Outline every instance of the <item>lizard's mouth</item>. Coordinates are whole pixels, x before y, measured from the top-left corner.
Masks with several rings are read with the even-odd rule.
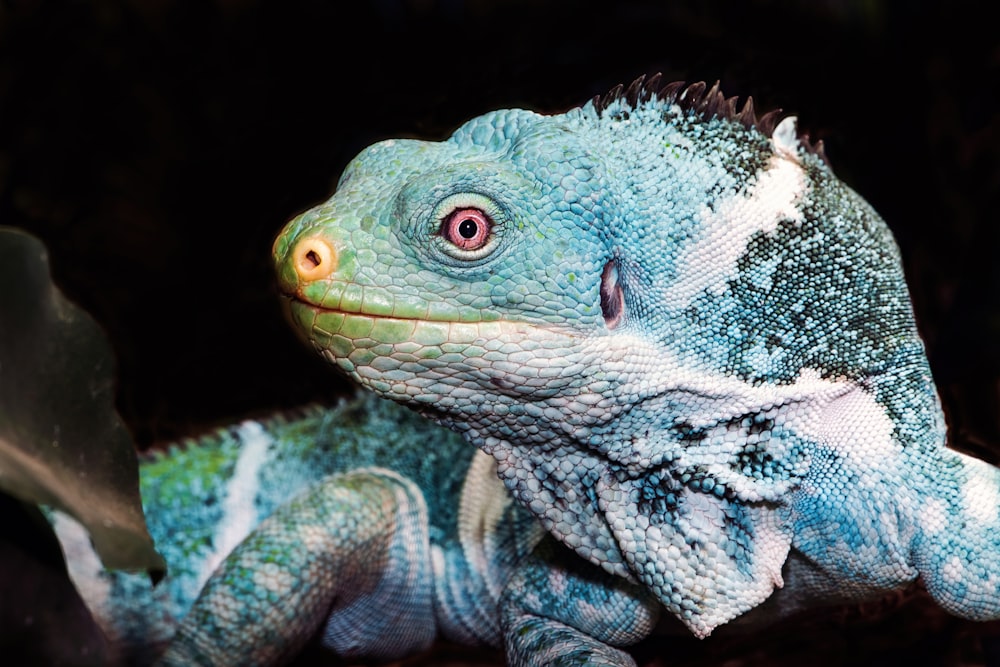
[[[376,299],[374,305],[356,298],[324,299],[322,304],[300,293],[285,293],[284,297],[285,309],[299,328],[312,328],[323,322],[337,321],[341,319],[361,322],[366,321],[409,322],[440,327],[477,327],[487,324],[498,324],[505,321],[496,313],[486,310],[472,310],[465,312],[454,309],[437,309],[420,304],[415,306],[410,304],[393,304],[391,299],[384,298]]]
[[[469,313],[449,312],[413,312],[408,309],[387,310],[381,307],[366,308],[363,302],[345,303],[343,299],[335,305],[320,305],[298,294],[285,294],[285,311],[298,333],[327,359],[343,366],[340,360],[349,359],[369,366],[376,357],[392,357],[398,362],[412,361],[419,364],[444,357],[440,364],[466,357],[480,357],[492,350],[497,353],[503,345],[528,338],[566,337],[568,332],[559,332],[520,321],[501,319],[498,314],[486,310]],[[469,316],[480,316],[475,320]]]
[[[297,294],[283,294],[286,310],[307,312],[315,314],[339,314],[349,317],[365,317],[375,319],[387,319],[420,321],[429,320],[427,318],[403,316],[381,312],[374,312],[359,305],[353,306],[345,304],[339,304],[335,306],[320,305]]]
[[[399,316],[371,311],[362,307],[352,307],[342,304],[333,307],[314,303],[297,295],[285,295],[285,309],[297,332],[322,353],[327,352],[324,356],[347,359],[355,349],[370,349],[378,345],[394,346],[421,339],[428,345],[448,341],[451,322],[429,320],[415,317]]]
[[[414,294],[400,294],[383,287],[359,284],[348,280],[328,280],[318,283],[308,283],[293,285],[281,285],[283,295],[290,307],[317,313],[340,313],[350,316],[449,323],[476,323],[500,321],[504,317],[493,309],[450,303],[444,299],[430,300]]]

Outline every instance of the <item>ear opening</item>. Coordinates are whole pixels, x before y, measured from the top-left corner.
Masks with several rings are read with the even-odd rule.
[[[606,263],[602,272],[600,288],[600,303],[606,326],[610,330],[614,330],[620,323],[624,309],[624,294],[619,279],[619,274],[616,261],[612,259]]]

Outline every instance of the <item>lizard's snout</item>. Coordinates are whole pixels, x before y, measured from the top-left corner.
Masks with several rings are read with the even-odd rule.
[[[292,267],[300,281],[309,282],[324,279],[331,275],[337,268],[337,254],[335,248],[325,239],[318,237],[308,237],[299,240],[293,248],[291,257]]]

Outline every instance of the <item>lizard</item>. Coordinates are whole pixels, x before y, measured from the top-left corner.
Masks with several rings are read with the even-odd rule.
[[[666,608],[700,638],[721,625],[752,629],[816,604],[866,598],[923,576],[948,610],[974,618],[991,618],[996,597],[961,598],[955,591],[988,548],[955,555],[936,521],[987,522],[993,470],[941,448],[943,425],[907,307],[894,244],[876,214],[831,175],[821,153],[796,137],[788,120],[754,116],[750,100],[740,113],[714,88],[657,87],[654,78],[557,117],[510,109],[471,121],[444,144],[387,141],[362,152],[345,174],[332,200],[292,221],[273,247],[292,320],[309,345],[375,392],[345,406],[238,424],[141,462],[142,495],[151,533],[170,566],[168,578],[152,590],[143,575],[102,571],[78,526],[55,516],[70,572],[124,664],[149,664],[170,644],[160,664],[280,664],[314,638],[340,658],[387,660],[421,651],[438,635],[461,643],[505,646],[509,664],[635,664],[624,648],[653,632]],[[793,371],[804,350],[771,353],[769,376],[744,377],[762,357],[752,345],[728,353],[724,374],[707,363],[731,338],[653,337],[641,324],[656,311],[639,297],[652,286],[691,309],[700,289],[715,307],[739,285],[724,269],[750,270],[749,287],[782,286],[782,245],[817,232],[821,213],[861,216],[868,245],[831,244],[834,258],[874,252],[884,263],[856,268],[892,297],[879,312],[893,327],[877,370],[924,382],[923,404],[856,370],[843,342],[808,339],[832,365]],[[637,238],[651,245],[649,258],[599,225],[615,211],[610,196],[582,176],[628,173],[607,146],[580,144],[589,123],[627,138],[636,130],[656,154],[627,156],[652,171],[653,182],[629,181],[628,205],[652,194],[743,198],[696,209],[675,204],[668,221],[683,225],[667,234],[654,225]],[[921,507],[895,507],[860,523],[856,504],[829,514],[837,499],[862,496],[876,509],[907,498],[896,487],[877,492],[886,468],[850,448],[875,425],[925,458],[926,474],[951,485],[908,499]],[[708,253],[693,285],[674,285],[642,273],[667,241]],[[779,305],[821,327],[836,303],[794,303],[795,294],[778,290]],[[512,270],[489,265],[491,244],[509,253],[534,247],[538,260],[511,259]],[[726,267],[709,254],[714,245],[734,242],[758,249],[751,259],[728,249]],[[838,415],[863,418],[860,430],[823,430]],[[373,394],[383,394],[459,431],[463,438]],[[717,142],[755,145],[762,155],[741,149],[737,166]],[[572,246],[585,235],[571,225],[584,223],[600,236],[581,250]],[[407,206],[423,226],[424,240],[405,226]],[[656,164],[677,160],[667,189]],[[645,367],[661,356],[676,364],[666,370]],[[477,240],[478,225],[506,225]],[[545,183],[571,184],[578,200]],[[423,187],[445,206],[427,208]],[[675,257],[671,275],[683,277],[685,265]],[[928,580],[927,563],[945,571]],[[704,182],[685,186],[692,169]],[[566,343],[589,345],[583,357]],[[850,217],[836,223],[858,234]],[[476,296],[483,277],[490,297]],[[834,188],[822,197],[805,188]],[[455,205],[464,217],[441,215]],[[883,441],[873,455],[889,458]]]
[[[946,423],[911,305],[899,250],[889,227],[866,201],[833,173],[821,147],[799,134],[794,116],[764,114],[703,84],[666,83],[654,75],[558,115],[506,108],[469,120],[443,141],[387,140],[366,147],[346,168],[331,199],[291,219],[273,243],[273,260],[290,318],[307,345],[359,384],[453,430],[493,460],[504,486],[576,560],[553,556],[547,540],[514,569],[497,606],[508,664],[635,664],[620,648],[644,636],[661,610],[703,639],[722,626],[772,621],[815,604],[870,599],[920,582],[946,612],[976,621],[1000,617],[1000,475],[995,467],[947,447]],[[633,611],[605,602],[609,589]],[[581,605],[601,609],[603,614],[580,614]]]

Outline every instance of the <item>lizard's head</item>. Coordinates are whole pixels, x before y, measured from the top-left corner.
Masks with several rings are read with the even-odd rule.
[[[447,141],[437,143],[407,140],[387,141],[366,148],[347,168],[332,199],[292,220],[273,245],[279,281],[296,327],[320,353],[358,381],[386,397],[416,406],[449,422],[506,416],[514,405],[565,392],[568,384],[582,383],[588,360],[581,357],[584,339],[606,335],[620,320],[623,303],[609,260],[612,252],[601,220],[607,207],[601,165],[581,149],[575,137],[549,118],[522,110],[487,115],[465,124]]]

